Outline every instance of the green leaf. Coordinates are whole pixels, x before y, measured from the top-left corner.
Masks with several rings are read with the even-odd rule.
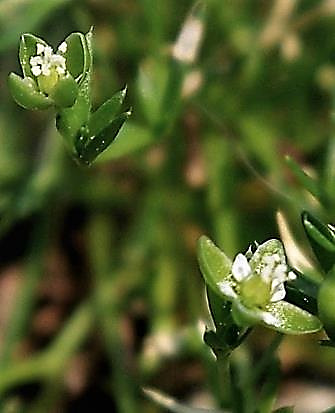
[[[23,107],[23,108],[32,110],[45,109],[52,106],[53,102],[51,99],[41,93],[36,89],[36,85],[32,78],[27,77],[23,79],[15,73],[11,73],[8,78],[8,85],[12,95],[17,104]]]
[[[37,37],[29,33],[22,35],[19,48],[19,58],[23,73],[24,77],[28,77],[35,78],[31,71],[30,58],[36,55],[37,49],[37,42],[45,46],[49,46],[44,40]]]
[[[327,278],[323,281],[319,290],[318,299],[318,314],[330,339],[335,340],[335,273],[334,268],[329,274]]]
[[[114,119],[118,113],[124,100],[126,93],[127,89],[126,87],[120,91],[116,93],[108,100],[101,105],[90,117],[88,124],[88,132],[90,136],[96,136],[106,128]]]
[[[225,413],[221,410],[211,409],[198,408],[192,407],[182,404],[178,402],[172,398],[156,390],[147,388],[143,390],[146,396],[152,400],[157,404],[163,407],[171,412],[178,413]]]
[[[319,183],[314,179],[308,175],[302,170],[300,166],[294,159],[287,155],[285,159],[287,164],[301,185],[307,190],[314,196],[318,199],[322,198],[324,196],[321,192]]]
[[[212,290],[221,296],[225,297],[218,285],[218,283],[225,282],[229,286],[233,287],[234,283],[231,274],[232,261],[217,247],[214,244],[210,239],[203,235],[198,242],[198,259],[201,271],[207,285],[209,285]]]
[[[87,44],[87,40],[85,35],[76,31],[75,33],[72,33],[64,40],[67,45],[67,49],[64,55],[66,59],[66,65],[68,70],[75,80],[80,80],[80,84],[84,81],[86,73],[88,72],[92,62],[91,55]]]
[[[320,221],[314,216],[310,213],[306,211],[302,213],[302,220],[304,228],[312,248],[322,268],[326,273],[334,266],[335,262],[335,234],[333,230],[328,226],[324,224]]]
[[[54,101],[55,105],[61,108],[64,108],[73,106],[75,102],[78,95],[78,85],[74,79],[71,75],[67,75],[67,76],[60,78],[52,91],[51,96]]]
[[[111,160],[117,159],[121,157],[129,155],[146,147],[154,142],[155,138],[152,134],[150,130],[130,121],[126,122],[118,134],[118,138],[113,143],[113,145],[106,149],[96,161],[97,162],[107,162]]]
[[[124,123],[129,117],[131,113],[130,111],[123,113],[118,117],[113,120],[109,126],[96,136],[91,136],[85,139],[83,145],[83,141],[79,138],[75,144],[77,152],[79,162],[85,165],[90,165],[98,155],[106,149],[113,141],[117,136],[120,129]]]

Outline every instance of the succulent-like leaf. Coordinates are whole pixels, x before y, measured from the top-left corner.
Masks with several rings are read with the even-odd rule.
[[[88,133],[92,136],[96,136],[102,132],[107,126],[113,122],[119,111],[124,100],[126,93],[127,89],[126,87],[120,91],[116,93],[109,99],[100,106],[95,112],[91,114],[88,124]]]
[[[55,105],[61,108],[64,108],[73,106],[75,102],[78,95],[78,84],[70,74],[59,79],[51,94],[51,96],[54,101]]]
[[[11,73],[8,78],[8,85],[12,95],[17,104],[21,106],[26,109],[34,110],[45,109],[49,107],[53,104],[53,101],[49,98],[41,93],[36,89],[36,85],[34,81],[30,77],[22,78],[15,73]]]
[[[36,55],[37,49],[37,43],[41,44],[45,46],[49,46],[44,40],[37,37],[31,34],[27,33],[22,35],[19,48],[19,58],[23,73],[24,77],[29,77],[33,78],[34,77],[31,71],[30,58]]]
[[[304,228],[312,248],[322,268],[326,273],[334,266],[335,262],[335,234],[333,230],[328,226],[323,223],[310,213],[306,211],[302,213],[302,220]]]
[[[290,168],[293,173],[298,180],[301,185],[313,195],[317,198],[319,199],[323,197],[319,183],[314,179],[305,173],[294,159],[289,156],[286,156],[286,160],[287,164]]]
[[[224,298],[225,296],[217,284],[224,282],[233,288],[234,284],[231,274],[232,261],[208,238],[206,236],[202,236],[198,242],[198,259],[201,271],[207,285],[215,292]]]

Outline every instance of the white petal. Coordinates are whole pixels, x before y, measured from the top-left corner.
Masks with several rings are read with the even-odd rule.
[[[67,46],[66,42],[62,42],[58,48],[58,49],[61,53],[65,53],[67,49]]]
[[[239,253],[234,260],[232,267],[232,274],[235,279],[239,282],[243,281],[245,279],[250,275],[251,271],[251,269],[247,259],[243,254]]]
[[[52,47],[48,46],[47,45],[44,49],[44,55],[47,57],[51,57],[53,53],[53,51]]]
[[[41,57],[39,56],[35,56],[30,58],[30,62],[31,66],[34,66],[42,64],[42,60],[43,61]]]
[[[276,285],[276,283],[274,283],[278,280],[274,280],[272,284],[271,292],[272,294],[270,302],[275,302],[283,300],[286,294],[285,288],[283,283],[280,283]]]
[[[237,294],[236,293],[229,282],[222,281],[217,284],[222,294],[228,298],[234,299],[237,298]]]
[[[31,69],[32,72],[34,76],[38,76],[40,75],[42,71],[41,72],[41,67],[39,66],[33,66]]]
[[[293,271],[289,271],[288,275],[288,279],[291,281],[295,280],[297,277],[297,276]]]
[[[269,325],[276,326],[280,325],[280,320],[279,320],[274,316],[270,313],[266,312],[262,312],[262,318],[264,322],[264,323]]]
[[[45,49],[45,46],[43,44],[37,43],[36,48],[37,46],[37,52],[35,52],[39,55],[43,53]]]
[[[43,63],[42,66],[42,74],[46,76],[49,76],[50,74],[50,65],[47,63]]]

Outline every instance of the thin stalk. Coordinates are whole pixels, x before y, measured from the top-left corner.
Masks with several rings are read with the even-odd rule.
[[[277,332],[273,340],[264,353],[262,357],[258,363],[257,364],[255,368],[253,376],[254,376],[254,383],[257,383],[265,372],[271,363],[276,352],[284,337],[284,335]]]

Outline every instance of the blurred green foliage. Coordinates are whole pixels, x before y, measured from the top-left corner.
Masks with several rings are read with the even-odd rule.
[[[333,91],[335,84],[335,7],[331,1],[236,1],[206,0],[203,7],[194,9],[191,42],[200,34],[199,50],[189,57],[186,51],[177,48],[176,42],[194,1],[114,0],[51,0],[44,2],[33,0],[1,0],[0,7],[1,98],[0,103],[0,185],[1,281],[6,279],[5,271],[11,265],[19,265],[20,276],[10,314],[2,317],[0,363],[0,409],[16,412],[83,411],[95,408],[98,399],[121,413],[161,411],[141,393],[141,386],[153,386],[181,398],[187,398],[199,389],[209,389],[214,404],[222,404],[223,396],[214,360],[199,331],[198,319],[208,319],[203,282],[196,263],[196,242],[200,235],[207,234],[232,257],[255,240],[262,241],[279,235],[274,212],[281,210],[308,262],[314,260],[301,225],[300,214],[303,209],[314,213],[325,222],[335,222]],[[67,154],[55,128],[53,111],[31,112],[23,110],[13,102],[5,85],[8,72],[19,72],[17,53],[20,35],[30,31],[55,46],[72,31],[87,32],[92,25],[94,29],[93,97],[96,108],[116,91],[128,85],[127,105],[133,107],[133,114],[116,139],[89,170],[78,167]],[[62,311],[61,323],[43,340],[34,330],[34,322],[43,309],[43,286],[52,290],[55,279],[70,279],[75,291],[63,303],[62,292],[53,305]],[[250,411],[250,360],[254,350],[252,336],[249,345],[237,354],[232,373],[239,376],[245,400],[234,409],[241,413]],[[334,362],[334,355],[321,348],[317,357],[315,336],[306,346],[312,355],[298,360],[302,365],[312,367],[334,381],[334,373],[326,366]],[[264,384],[263,412],[271,411],[274,401],[274,372]],[[322,205],[300,186],[307,181],[323,191]],[[48,281],[46,266],[55,250],[58,259],[54,265],[55,278]],[[273,359],[262,370],[278,371],[277,359]],[[310,277],[319,279],[321,270],[312,272],[310,265]],[[71,371],[80,384],[71,386]],[[313,182],[297,168],[301,166]],[[284,162],[287,154],[294,161]],[[241,387],[232,390],[241,394]]]

